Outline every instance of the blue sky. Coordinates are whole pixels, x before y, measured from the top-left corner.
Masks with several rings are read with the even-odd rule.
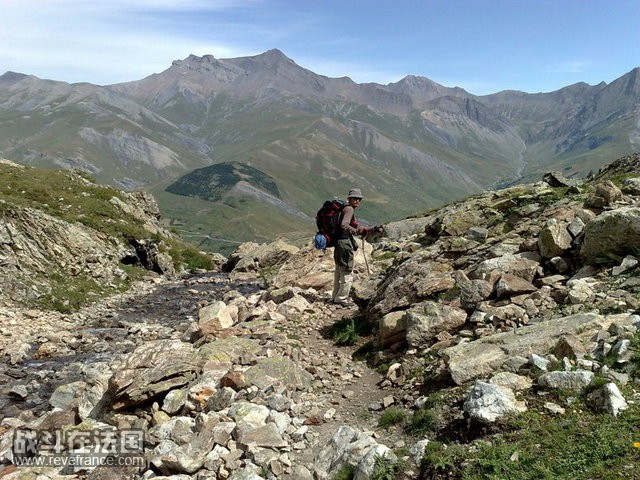
[[[61,0],[0,0],[0,72],[14,71],[67,82],[86,81],[102,85],[140,79],[168,68],[173,60],[186,58],[190,54],[213,54],[217,59],[255,55],[276,47],[301,66],[328,77],[348,76],[357,82],[392,83],[410,74],[424,76],[447,87],[459,86],[478,96],[508,89],[532,92],[549,92],[580,81],[592,84],[612,81],[640,65],[640,0],[367,0]]]

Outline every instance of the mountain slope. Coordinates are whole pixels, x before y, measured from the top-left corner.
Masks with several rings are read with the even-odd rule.
[[[171,218],[192,234],[227,238],[227,222],[198,218],[201,212],[228,211],[241,226],[231,235],[235,241],[269,237],[279,233],[314,228],[311,219],[322,200],[343,194],[354,185],[367,193],[361,216],[376,223],[408,215],[500,185],[539,178],[546,170],[563,170],[567,176],[584,175],[615,158],[640,148],[640,97],[637,68],[608,85],[575,84],[551,93],[530,94],[508,91],[477,97],[459,88],[447,88],[426,78],[411,75],[388,85],[354,83],[350,78],[328,78],[301,67],[276,49],[255,56],[227,59],[192,55],[145,79],[105,87],[49,81],[9,72],[0,77],[0,153],[19,163],[41,166],[80,167],[92,173],[99,181],[131,189],[143,187],[154,192],[163,211],[173,211]],[[194,179],[208,165],[231,164],[248,166],[273,179],[279,193],[277,197],[249,180],[245,188],[231,189],[210,207],[201,208],[202,195],[180,196],[163,190],[187,173]],[[256,206],[266,202],[271,213],[290,211],[301,215],[285,215],[277,228],[264,225],[257,232],[251,223]]]

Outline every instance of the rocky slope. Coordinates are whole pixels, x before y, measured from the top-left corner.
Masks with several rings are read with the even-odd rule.
[[[1,475],[9,480],[42,474],[52,479],[87,478],[335,479],[340,478],[633,478],[637,463],[640,357],[637,244],[640,233],[640,155],[623,157],[585,182],[573,184],[557,173],[546,175],[544,181],[475,196],[421,216],[387,224],[385,237],[368,239],[356,256],[357,281],[352,308],[338,308],[326,302],[332,278],[331,253],[295,247],[279,240],[269,244],[244,244],[228,258],[223,271],[156,283],[142,282],[133,291],[69,314],[5,308],[1,312],[6,364],[2,370]],[[122,432],[133,428],[144,432],[143,467],[121,465],[73,471],[59,467],[15,467],[15,432],[98,431]],[[91,448],[73,444],[62,446],[62,457]]]

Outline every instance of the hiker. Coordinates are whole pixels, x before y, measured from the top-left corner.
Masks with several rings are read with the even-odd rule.
[[[363,197],[360,189],[354,188],[349,191],[347,199],[348,204],[343,208],[340,219],[334,253],[335,270],[334,275],[334,283],[332,297],[332,302],[344,306],[348,306],[351,304],[349,296],[350,291],[353,280],[354,254],[358,247],[357,247],[354,235],[364,236],[371,232],[383,232],[382,226],[376,226],[371,228],[359,227],[354,214],[356,209],[360,204]]]

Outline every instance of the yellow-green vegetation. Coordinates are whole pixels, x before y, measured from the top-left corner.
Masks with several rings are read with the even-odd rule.
[[[383,411],[379,419],[378,423],[380,427],[386,428],[394,425],[403,424],[406,418],[406,413],[402,410],[396,407],[389,407]]]
[[[78,171],[37,169],[29,167],[19,167],[0,163],[0,214],[9,218],[17,209],[28,208],[37,209],[55,218],[71,223],[80,223],[127,245],[135,239],[155,241],[161,251],[169,253],[178,269],[184,266],[190,269],[202,268],[208,269],[213,267],[211,258],[177,237],[164,237],[145,230],[143,220],[125,212],[113,202],[114,198],[126,203],[127,195],[112,187],[97,184],[85,173]],[[133,281],[148,273],[143,269],[120,264],[125,275],[109,284],[104,284],[84,274],[70,275],[63,271],[52,271],[33,277],[34,283],[49,286],[32,304],[40,308],[72,311],[102,296],[127,289]]]
[[[192,246],[176,240],[172,239],[168,241],[170,245],[168,252],[172,258],[177,269],[180,265],[184,265],[188,270],[193,271],[199,269],[211,270],[214,266],[214,263],[212,259],[209,255],[204,254],[199,250]]]
[[[533,409],[506,422],[502,427],[503,432],[468,445],[452,443],[429,442],[422,463],[422,472],[429,478],[440,478],[474,480],[486,479],[535,480],[571,480],[632,478],[640,458],[640,450],[633,445],[639,438],[640,407],[635,403],[616,417],[609,414],[591,412],[584,404],[578,403],[561,416],[552,416]]]
[[[115,197],[122,201],[127,201],[122,192],[114,188],[96,184],[85,175],[77,171],[47,170],[31,168],[18,168],[0,163],[0,213],[7,214],[14,206],[36,208],[52,216],[70,223],[78,222],[110,236],[125,240],[151,237],[150,233],[143,228],[143,221],[125,213],[109,200]]]
[[[347,463],[344,463],[337,472],[333,475],[332,480],[353,480],[355,474],[355,470],[353,466]]]
[[[402,461],[393,461],[385,457],[377,455],[374,459],[374,467],[371,476],[371,480],[394,480],[398,478],[405,466]]]
[[[355,345],[358,341],[360,337],[370,335],[373,328],[371,324],[363,318],[358,316],[359,317],[346,318],[339,320],[329,327],[325,332],[325,337],[333,339],[338,345]]]

